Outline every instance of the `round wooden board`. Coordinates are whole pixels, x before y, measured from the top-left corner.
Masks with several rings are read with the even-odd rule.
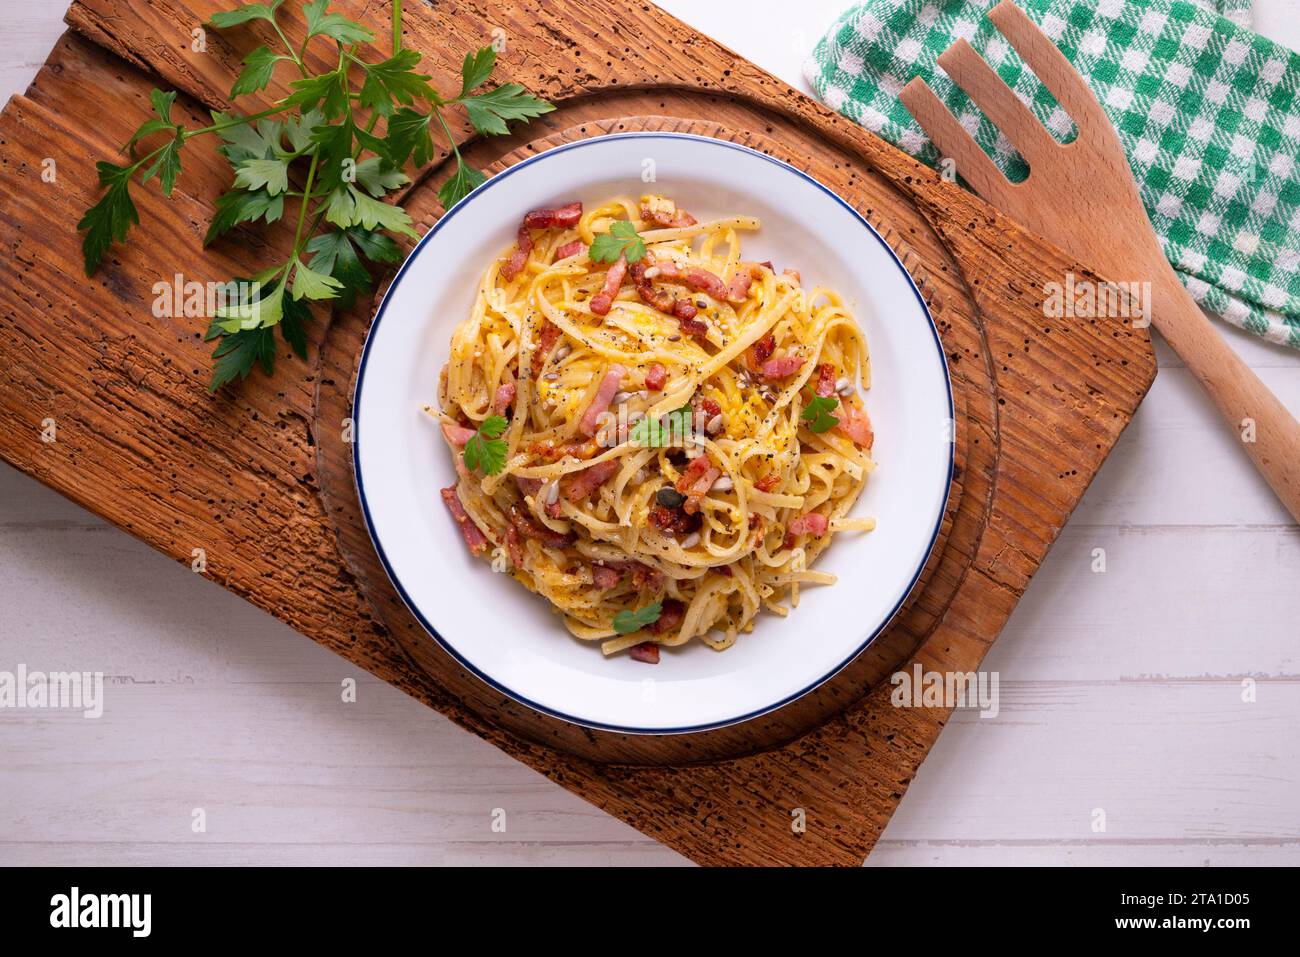
[[[740,143],[803,169],[853,204],[893,247],[924,294],[937,323],[949,357],[955,404],[956,468],[940,536],[916,588],[890,626],[842,672],[811,693],[773,713],[730,727],[696,734],[652,737],[593,731],[546,716],[506,698],[464,670],[437,645],[402,604],[379,563],[361,517],[352,472],[351,447],[345,440],[357,363],[373,310],[355,310],[335,317],[321,347],[315,430],[322,498],[356,583],[409,662],[464,707],[533,741],[604,763],[677,765],[736,757],[780,746],[837,717],[902,665],[940,622],[969,569],[987,523],[997,445],[996,385],[985,360],[987,350],[977,308],[968,299],[959,310],[942,301],[920,258],[881,209],[895,204],[871,202],[872,194],[883,188],[905,204],[907,197],[882,181],[864,184],[862,175],[825,148],[800,154],[770,136],[737,131],[712,121],[659,116],[579,117],[580,122],[517,147],[483,165],[494,173],[538,152],[575,140],[626,130],[666,130],[695,133]],[[433,185],[443,179],[437,170],[412,186],[404,205],[426,230],[441,214]],[[907,212],[909,235],[923,219],[914,209]],[[949,281],[945,295],[964,293]],[[798,137],[793,124],[787,139]],[[561,113],[582,113],[569,106]]]

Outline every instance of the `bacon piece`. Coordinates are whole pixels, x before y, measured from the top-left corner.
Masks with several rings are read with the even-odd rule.
[[[587,439],[580,442],[571,442],[557,443],[549,439],[544,441],[534,442],[529,445],[527,450],[530,454],[548,464],[556,462],[566,457],[571,457],[583,460],[594,457],[601,449],[593,439]]]
[[[487,546],[487,540],[483,533],[467,514],[457,492],[457,487],[454,485],[441,490],[441,496],[453,519],[460,528],[462,535],[471,554],[477,556],[483,554]]]
[[[551,351],[561,334],[560,328],[547,319],[544,323],[539,334],[539,340],[531,358],[531,371],[534,378],[539,375]]]
[[[754,486],[756,490],[768,493],[772,492],[779,486],[781,479],[779,475],[775,473],[768,473],[755,482]]]
[[[748,297],[753,280],[762,276],[764,266],[769,270],[772,268],[770,263],[763,263],[745,262],[739,264],[735,273],[727,285],[727,299],[734,303],[741,303]]]
[[[559,208],[541,208],[530,211],[523,217],[523,227],[528,229],[561,228],[570,228],[577,225],[582,215],[582,202],[573,202]]]
[[[774,379],[787,377],[797,371],[805,363],[805,358],[800,356],[787,354],[769,358],[761,367],[760,372],[765,378]]]
[[[650,641],[646,641],[630,647],[629,652],[630,657],[637,661],[650,664],[658,664],[660,660],[660,650],[658,644]]]
[[[629,562],[625,567],[631,572],[633,586],[639,591],[656,590],[663,584],[663,575],[661,571],[653,567],[640,562]]]
[[[734,577],[733,572],[730,565],[722,565],[714,568],[713,570],[720,575],[730,578]]]
[[[698,512],[701,500],[722,473],[713,465],[706,455],[700,455],[691,461],[686,470],[676,483],[677,490],[688,497],[682,507],[689,516]]]
[[[791,268],[787,268],[783,270],[783,275],[791,278],[796,283],[801,283],[801,274],[799,270]]]
[[[750,367],[755,371],[759,370],[775,350],[775,338],[773,332],[769,332],[752,344],[749,351]]]
[[[444,422],[441,427],[444,435],[451,444],[455,446],[462,447],[472,438],[477,434],[475,429]]]
[[[586,436],[594,436],[597,430],[597,421],[601,413],[607,411],[611,400],[618,391],[622,378],[627,372],[621,365],[615,364],[610,367],[601,382],[591,403],[585,411],[579,423],[579,431]]]
[[[698,222],[692,215],[676,206],[673,201],[664,197],[656,196],[654,197],[645,197],[639,207],[639,215],[642,220],[660,228],[682,228],[694,225]]]
[[[616,474],[620,468],[620,462],[614,458],[595,464],[579,472],[568,475],[561,482],[561,493],[566,500],[575,504],[588,498],[593,492]]]
[[[655,527],[665,532],[680,535],[688,535],[702,526],[703,517],[697,513],[688,514],[680,508],[669,508],[665,506],[656,504],[651,510],[648,516],[648,521]]]
[[[591,568],[594,584],[602,590],[608,590],[618,585],[622,576],[618,569],[605,565],[593,564]]]
[[[834,394],[837,378],[835,366],[831,363],[820,363],[817,368],[818,377],[815,392],[818,397],[828,397]]]
[[[602,288],[590,301],[591,312],[599,316],[604,316],[608,314],[618,293],[628,269],[628,265],[625,255],[620,254],[617,260],[612,264],[607,272]]]
[[[869,417],[865,411],[857,409],[845,403],[841,403],[834,413],[839,421],[836,428],[849,438],[856,445],[867,450],[871,449],[874,442],[874,435]]]
[[[681,321],[683,325],[689,320],[694,320],[699,311],[695,304],[686,299],[677,299],[673,302],[672,309],[672,314]],[[703,326],[703,322],[698,324]]]
[[[518,568],[522,567],[523,559],[521,540],[517,528],[513,525],[507,525],[505,534],[508,553],[512,567]]]
[[[493,407],[495,412],[499,414],[503,413],[509,408],[516,398],[517,388],[515,382],[506,382],[499,386],[495,393]]]
[[[530,478],[526,478],[515,475],[513,478],[520,492],[526,496],[535,496],[540,489],[543,483],[540,479]]]
[[[678,630],[684,617],[685,607],[681,602],[671,599],[662,601],[661,613],[657,621],[647,626],[647,630],[656,635],[661,635]]]
[[[524,268],[533,247],[533,242],[530,231],[525,227],[521,226],[517,233],[516,245],[508,260],[501,266],[501,274],[508,280],[514,279]]]
[[[818,536],[825,534],[828,528],[829,520],[825,515],[815,512],[811,512],[794,518],[787,526],[787,533],[796,536],[807,534]]]
[[[702,341],[706,340],[709,327],[705,322],[692,318],[681,318],[679,321],[679,327],[685,334],[689,335],[698,340]]]
[[[509,520],[520,536],[533,539],[549,547],[562,548],[570,544],[574,537],[570,534],[564,534],[556,532],[536,522],[524,509],[519,503],[514,503],[508,513]]]
[[[719,301],[728,300],[728,286],[718,275],[699,267],[682,267],[672,260],[666,259],[662,261],[656,260],[650,264],[658,267],[660,277],[678,282],[695,292],[702,292]]]
[[[576,239],[557,247],[555,254],[555,261],[566,259],[576,255],[586,249],[586,244],[580,239]]]
[[[663,390],[667,380],[667,371],[664,366],[658,363],[653,363],[646,372],[644,383],[647,390],[657,392]]]

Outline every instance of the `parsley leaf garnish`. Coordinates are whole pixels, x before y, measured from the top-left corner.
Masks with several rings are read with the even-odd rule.
[[[688,405],[672,411],[657,419],[648,416],[639,420],[628,430],[628,441],[642,447],[665,447],[675,439],[683,442],[692,424],[693,409]]]
[[[177,92],[151,91],[152,112],[123,145],[124,161],[97,163],[101,195],[79,220],[86,273],[93,276],[114,243],[123,242],[140,217],[129,188],[157,179],[164,194],[171,195],[182,171],[181,151],[194,136],[217,137],[216,152],[230,163],[234,181],[218,199],[204,241],[205,247],[244,222],[296,221],[292,243],[252,277],[262,288],[257,302],[223,306],[211,320],[206,339],[217,339],[211,388],[244,378],[258,366],[271,373],[276,352],[276,324],[297,355],[304,355],[311,301],[329,301],[335,309],[352,307],[358,294],[373,291],[372,265],[397,261],[402,257],[393,235],[418,236],[410,217],[401,206],[384,200],[411,181],[403,168],[409,159],[424,167],[436,158],[435,129],[454,160],[453,173],[438,192],[444,208],[454,205],[487,178],[463,159],[448,113],[461,106],[477,133],[505,134],[511,122],[535,117],[555,109],[514,82],[486,89],[498,56],[489,45],[465,54],[457,95],[443,98],[420,69],[423,55],[402,45],[402,0],[391,2],[392,47],[387,59],[373,57],[375,35],[369,28],[331,9],[330,0],[296,0],[306,24],[304,39],[291,43],[278,20],[286,5],[283,0],[234,4],[235,9],[213,13],[208,23],[214,30],[257,26],[265,43],[253,42],[231,87],[231,99],[260,94],[255,113],[212,112],[210,125],[188,124],[188,111],[176,109]],[[489,474],[497,470],[495,436],[484,431],[471,454]],[[311,55],[312,45],[329,46],[328,60]],[[288,94],[266,95],[286,80]]]
[[[631,222],[626,220],[619,220],[612,223],[608,232],[596,235],[589,249],[589,257],[592,261],[614,263],[622,254],[630,264],[639,261],[646,256],[646,247]]]
[[[613,620],[613,626],[616,632],[626,635],[640,630],[658,620],[662,611],[662,605],[659,601],[633,611],[622,610],[617,613]]]
[[[461,97],[460,101],[466,108],[469,120],[477,132],[489,135],[504,135],[509,121],[529,119],[555,110],[552,104],[529,95],[519,83],[506,83],[497,88],[478,95]]]
[[[469,439],[464,448],[463,456],[465,464],[471,471],[478,470],[485,475],[494,475],[500,473],[505,466],[507,451],[507,442],[500,438],[509,422],[503,416],[495,415],[486,418],[474,436]]]
[[[838,406],[838,400],[833,396],[813,396],[802,410],[800,418],[806,423],[809,430],[815,433],[825,433],[839,424],[839,419],[829,413]]]

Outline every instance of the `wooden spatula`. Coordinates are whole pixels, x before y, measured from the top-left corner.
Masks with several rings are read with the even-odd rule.
[[[937,58],[940,66],[1017,148],[1030,168],[1027,180],[1011,184],[923,80],[913,78],[900,94],[903,104],[976,192],[1028,229],[1048,239],[1111,282],[1150,282],[1150,319],[1213,398],[1226,422],[1241,438],[1247,453],[1294,518],[1300,521],[1300,424],[1218,334],[1179,280],[1163,254],[1142,203],[1117,134],[1091,90],[1052,41],[1011,0],[1003,0],[987,13],[990,19],[1076,123],[1078,138],[1065,146],[1056,141],[998,75],[965,40],[959,40]]]

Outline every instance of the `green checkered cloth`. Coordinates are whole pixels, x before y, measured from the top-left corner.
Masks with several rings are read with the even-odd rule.
[[[1168,0],[1019,0],[1026,12],[1054,41],[1088,81],[1119,132],[1150,217],[1167,256],[1196,300],[1228,321],[1272,341],[1300,347],[1300,56],[1248,30],[1250,0],[1202,0],[1210,9]],[[966,37],[1058,138],[1069,139],[1073,123],[984,15],[993,0],[869,0],[846,13],[817,45],[804,71],[817,95],[836,110],[934,167],[941,157],[897,97],[912,76],[922,77],[1012,181],[1023,180],[1028,169],[1013,147],[936,65],[936,57],[959,37]]]

